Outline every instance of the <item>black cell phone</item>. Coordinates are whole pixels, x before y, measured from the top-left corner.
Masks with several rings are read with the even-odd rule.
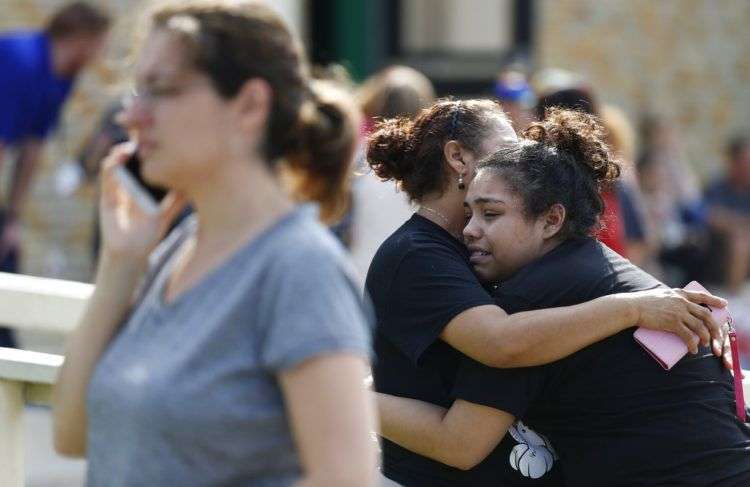
[[[168,190],[162,187],[146,183],[141,174],[141,165],[142,163],[136,151],[128,160],[125,165],[125,167],[135,180],[154,200],[157,204],[161,202],[163,198],[167,195]]]

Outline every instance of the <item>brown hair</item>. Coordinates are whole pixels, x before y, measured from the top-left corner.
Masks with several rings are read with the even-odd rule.
[[[328,222],[335,220],[343,210],[347,199],[350,168],[355,148],[358,122],[356,109],[346,97],[329,84],[310,82],[304,51],[279,16],[270,8],[258,2],[241,2],[224,0],[178,1],[159,7],[151,16],[153,27],[174,31],[184,40],[190,60],[195,68],[208,76],[220,96],[227,98],[235,96],[248,78],[261,78],[270,85],[274,95],[262,151],[270,164],[274,165],[283,158],[295,197],[320,202],[322,219]]]
[[[48,36],[53,39],[60,39],[71,36],[80,34],[91,35],[98,35],[107,31],[110,25],[110,19],[106,13],[100,9],[84,2],[75,2],[67,5],[55,12],[49,21],[45,30]]]
[[[443,153],[445,144],[451,140],[455,140],[468,150],[476,152],[480,150],[482,142],[502,127],[515,137],[513,130],[505,114],[498,103],[490,100],[442,100],[422,111],[414,120],[404,117],[385,120],[379,123],[368,141],[367,158],[369,164],[378,177],[384,180],[395,180],[412,201],[419,201],[425,196],[434,192],[443,192],[449,180]]]
[[[566,218],[559,234],[562,238],[587,236],[600,227],[600,218],[605,208],[600,192],[615,181],[620,175],[620,167],[605,140],[606,134],[601,124],[593,115],[578,111],[552,108],[547,110],[544,120],[533,124],[522,133],[526,139],[511,148],[502,149],[479,164],[476,171],[490,170],[498,174],[512,191],[521,197],[525,215],[530,218],[538,217],[555,204],[562,204],[566,210]]]
[[[412,117],[422,109],[434,103],[435,97],[434,87],[428,78],[420,72],[408,66],[395,65],[383,69],[366,80],[358,92],[358,99],[364,115],[370,118],[382,117],[387,118],[402,116]]]

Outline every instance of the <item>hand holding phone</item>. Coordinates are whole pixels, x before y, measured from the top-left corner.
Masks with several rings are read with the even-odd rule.
[[[154,199],[133,176],[124,166],[117,166],[114,170],[115,177],[142,210],[149,215],[156,215],[159,211],[159,207]]]
[[[130,261],[137,261],[147,257],[152,250],[161,240],[178,214],[184,209],[186,202],[184,197],[175,191],[158,203],[127,169],[127,163],[135,154],[135,145],[131,143],[123,143],[113,147],[108,156],[102,161],[101,180],[101,194],[99,206],[103,253],[120,257]]]
[[[159,205],[167,193],[166,189],[149,184],[144,180],[141,174],[141,167],[142,163],[136,150],[132,154],[128,159],[125,164],[116,168],[115,175],[119,181],[126,189],[144,211],[150,214],[155,214],[158,210]]]

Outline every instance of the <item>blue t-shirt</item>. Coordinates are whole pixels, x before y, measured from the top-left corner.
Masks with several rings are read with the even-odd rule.
[[[14,145],[26,138],[44,138],[55,125],[58,119],[61,107],[69,94],[73,84],[73,79],[60,78],[52,71],[51,47],[50,40],[44,33],[34,32],[14,32],[0,36],[0,142],[9,145]]]
[[[732,186],[727,178],[722,178],[711,183],[707,188],[704,196],[705,202],[708,207],[719,207],[734,211],[741,214],[750,215],[750,191],[742,191],[738,190]]]

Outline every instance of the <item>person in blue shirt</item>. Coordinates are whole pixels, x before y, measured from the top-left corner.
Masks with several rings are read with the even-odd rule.
[[[45,139],[57,122],[62,106],[70,93],[79,72],[97,56],[103,45],[110,21],[107,15],[96,8],[82,2],[76,2],[64,6],[54,14],[43,31],[16,31],[0,35],[0,136],[0,164],[9,151],[15,154],[15,163],[7,202],[0,207],[0,272],[17,272],[19,257],[19,228],[18,218],[35,170]],[[13,346],[14,342],[9,330],[0,328],[0,346]]]

